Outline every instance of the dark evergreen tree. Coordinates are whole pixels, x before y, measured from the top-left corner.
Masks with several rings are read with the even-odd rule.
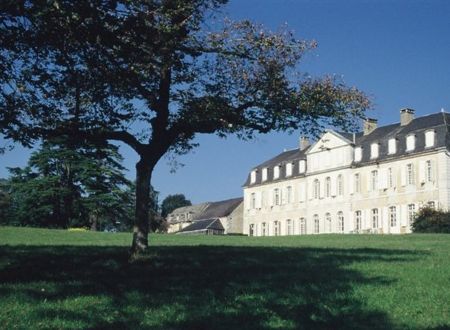
[[[170,213],[177,208],[185,206],[189,206],[192,205],[191,201],[186,199],[186,197],[182,194],[176,194],[172,195],[168,195],[163,201],[161,205],[161,217],[166,218],[169,213]]]

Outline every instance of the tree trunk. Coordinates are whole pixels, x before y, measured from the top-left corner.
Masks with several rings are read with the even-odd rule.
[[[135,222],[133,232],[133,238],[131,250],[131,256],[134,257],[142,253],[147,249],[148,245],[149,221],[149,199],[151,175],[153,170],[153,166],[151,162],[141,157],[140,161],[136,165],[136,197]]]

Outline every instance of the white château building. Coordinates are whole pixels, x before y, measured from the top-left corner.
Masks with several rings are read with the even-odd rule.
[[[379,127],[375,119],[366,119],[363,132],[352,134],[327,130],[316,143],[310,145],[307,139],[301,138],[299,149],[284,152],[252,169],[244,186],[244,233],[253,236],[265,236],[333,233],[409,233],[412,220],[419,209],[425,205],[449,210],[450,200],[450,114],[442,112],[415,118],[413,109],[401,109],[400,114],[400,123]]]

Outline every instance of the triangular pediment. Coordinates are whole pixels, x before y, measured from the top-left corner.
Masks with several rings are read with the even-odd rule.
[[[327,130],[320,138],[318,141],[313,144],[307,152],[307,154],[310,154],[329,150],[349,145],[351,141],[336,132],[331,130]]]

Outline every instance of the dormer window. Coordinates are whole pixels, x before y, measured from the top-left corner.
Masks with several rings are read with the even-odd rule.
[[[406,151],[413,151],[415,148],[415,135],[408,135],[406,138]]]
[[[278,165],[274,167],[273,177],[274,179],[278,179],[280,175],[280,165],[279,167]]]
[[[252,184],[256,182],[256,175],[257,171],[255,170],[254,169],[251,173],[251,180],[250,180]]]
[[[435,131],[428,131],[426,132],[425,133],[425,147],[428,148],[433,147],[435,143]]]
[[[354,161],[357,162],[361,161],[362,157],[362,148],[360,147],[356,147],[354,151]]]
[[[300,160],[299,163],[299,173],[305,173],[306,169],[306,161],[304,160]]]
[[[373,159],[378,158],[379,154],[379,145],[378,143],[375,143],[371,144],[371,159]]]
[[[268,170],[267,168],[263,168],[262,173],[262,181],[266,181],[268,176]]]
[[[388,154],[395,154],[397,147],[396,149],[397,143],[395,142],[397,142],[395,138],[391,138],[390,140],[389,138],[388,145]]]
[[[292,163],[287,163],[286,166],[286,177],[291,176],[292,174]]]

